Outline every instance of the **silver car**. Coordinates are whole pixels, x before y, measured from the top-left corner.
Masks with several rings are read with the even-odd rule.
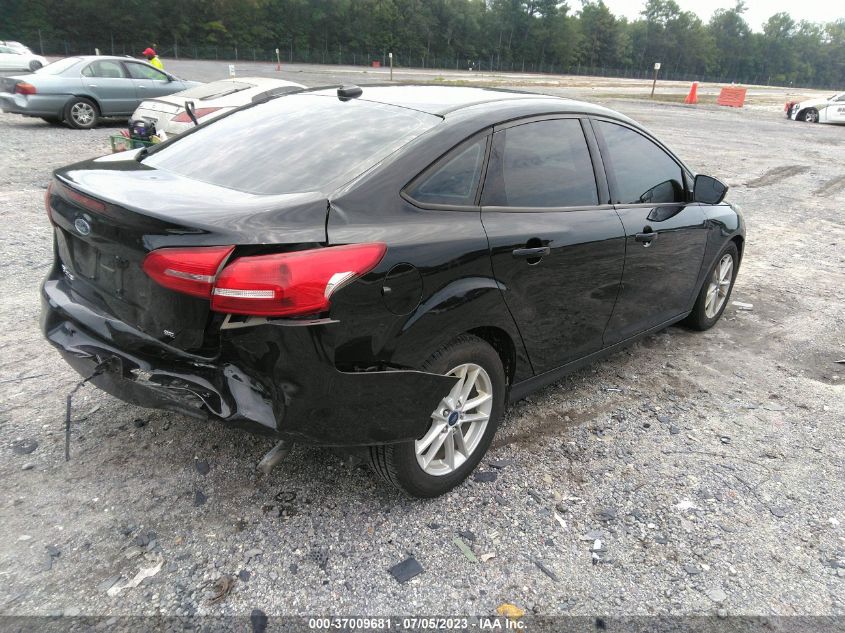
[[[64,121],[73,128],[88,129],[95,127],[101,117],[128,117],[144,99],[172,94],[200,84],[197,82],[181,80],[142,61],[124,57],[100,56],[82,56],[63,59],[52,63],[31,74],[0,78],[0,107],[3,111],[41,118],[53,123]]]

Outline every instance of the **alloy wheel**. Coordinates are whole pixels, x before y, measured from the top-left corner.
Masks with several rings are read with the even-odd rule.
[[[89,125],[96,115],[93,107],[89,103],[79,102],[72,105],[70,113],[72,118],[75,123],[81,126]]]
[[[727,298],[732,283],[734,262],[732,255],[727,252],[721,259],[715,268],[711,277],[708,288],[705,301],[705,314],[707,318],[712,319],[720,312]]]
[[[444,397],[431,415],[432,424],[424,436],[415,442],[415,451],[418,464],[426,474],[437,476],[449,475],[464,464],[478,447],[490,419],[494,400],[492,382],[488,373],[479,364],[467,363],[457,366],[445,374],[460,378],[448,395]]]

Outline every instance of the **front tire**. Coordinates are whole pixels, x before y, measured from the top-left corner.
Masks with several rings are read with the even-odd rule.
[[[731,241],[722,251],[708,274],[691,313],[685,320],[685,324],[694,329],[702,331],[709,329],[717,323],[728,304],[738,269],[739,260],[737,245]]]
[[[92,129],[97,125],[99,114],[97,106],[92,100],[84,97],[74,97],[65,105],[64,117],[67,123],[72,127],[78,129]]]
[[[503,413],[507,383],[501,359],[493,347],[479,338],[471,335],[462,335],[436,352],[422,365],[421,370],[439,374],[456,376],[459,380],[430,415],[430,423],[425,433],[415,441],[369,447],[370,464],[376,473],[388,483],[415,497],[428,498],[439,496],[461,483],[476,467],[488,449]]]
[[[802,117],[803,121],[810,123],[819,123],[819,111],[815,108],[809,108],[803,112]]]

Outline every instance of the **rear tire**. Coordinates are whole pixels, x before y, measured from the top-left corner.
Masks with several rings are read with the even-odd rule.
[[[711,328],[718,322],[729,302],[738,269],[739,260],[737,245],[733,241],[728,243],[719,255],[708,273],[691,314],[684,320],[684,324],[695,330],[703,331]],[[730,270],[726,270],[726,266],[730,266]]]
[[[421,370],[439,374],[452,374],[462,378],[458,384],[468,385],[469,391],[460,394],[454,389],[443,397],[434,413],[420,412],[430,417],[430,423],[424,435],[416,441],[369,447],[369,455],[371,467],[383,480],[415,497],[428,498],[442,495],[465,480],[482,459],[490,444],[503,414],[507,384],[501,359],[493,347],[479,338],[471,335],[462,335],[436,352],[422,365]],[[474,401],[480,404],[466,406]]]
[[[96,103],[85,97],[74,97],[67,102],[64,112],[64,120],[72,127],[78,129],[92,129],[98,124],[99,112]]]
[[[34,60],[30,62],[29,66],[29,70],[33,72],[34,72],[43,67],[43,65],[40,61],[36,60]]]

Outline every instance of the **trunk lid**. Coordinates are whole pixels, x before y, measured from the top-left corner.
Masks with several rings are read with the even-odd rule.
[[[170,290],[154,282],[142,269],[144,259],[151,250],[169,247],[234,245],[239,255],[326,244],[327,199],[321,194],[254,195],[227,189],[148,167],[124,155],[116,155],[57,170],[55,183],[48,195],[51,216],[55,226],[57,265],[73,292],[89,305],[170,346],[212,357],[217,349],[217,330],[223,316],[211,312],[209,301]]]

